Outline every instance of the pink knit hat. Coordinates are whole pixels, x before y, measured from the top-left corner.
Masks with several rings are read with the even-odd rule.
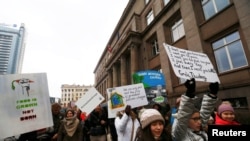
[[[234,113],[234,111],[233,107],[229,104],[221,104],[218,108],[218,115],[222,115],[220,114],[225,111],[230,111]]]

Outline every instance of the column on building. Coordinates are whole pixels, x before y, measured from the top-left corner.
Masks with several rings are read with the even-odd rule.
[[[124,86],[122,85],[127,85],[127,81],[126,68],[127,68],[126,63],[126,56],[124,55],[122,55],[120,59],[120,61],[121,67],[120,65],[121,72],[120,70],[121,74],[120,73],[121,77],[121,85]]]
[[[110,69],[108,72],[108,81],[107,88],[112,88],[113,86],[113,82],[112,71]]]
[[[118,85],[117,71],[117,67],[116,64],[113,64],[112,68],[113,70],[113,87],[117,87]]]
[[[132,76],[135,72],[137,72],[139,68],[138,67],[138,47],[132,44],[130,48],[131,60],[130,59],[131,63],[131,69],[130,72]]]

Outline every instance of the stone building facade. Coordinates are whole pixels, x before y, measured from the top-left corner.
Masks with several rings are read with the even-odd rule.
[[[95,75],[95,86],[105,97],[107,88],[132,84],[132,74],[138,71],[145,70],[156,70],[160,71],[164,74],[166,81],[166,88],[168,97],[168,101],[172,107],[177,97],[185,92],[184,80],[177,77],[174,72],[163,45],[165,43],[179,48],[203,53],[207,54],[218,74],[221,83],[218,96],[222,101],[227,100],[231,102],[235,108],[241,122],[246,123],[250,122],[250,70],[249,66],[250,60],[250,0],[222,0],[220,1],[212,0],[130,0],[125,9],[107,44],[98,62],[94,71]],[[202,82],[197,82],[197,95],[200,96],[207,91],[208,83]]]
[[[67,108],[65,107],[70,107],[75,104],[76,101],[86,94],[91,87],[94,87],[92,86],[78,85],[72,84],[74,85],[63,84],[61,87],[61,99],[60,104],[61,102],[62,107]]]

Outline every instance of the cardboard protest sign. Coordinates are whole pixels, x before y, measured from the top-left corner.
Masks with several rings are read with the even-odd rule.
[[[75,104],[81,111],[86,112],[86,115],[89,115],[96,107],[97,106],[106,99],[93,87],[91,88],[90,88],[88,92],[86,92],[84,96],[82,96],[78,101],[77,100]]]
[[[214,68],[207,55],[203,53],[195,52],[178,48],[171,46],[167,44],[163,43],[165,49],[167,53],[173,69],[177,77],[187,79],[194,78],[198,81],[211,82],[216,82],[216,81],[220,83],[220,81],[217,74],[215,69]]]
[[[110,88],[107,89],[108,101],[108,106],[109,118],[111,118],[111,117],[116,115],[114,114],[118,111],[124,110],[127,105],[131,105],[132,108],[143,106],[148,104],[148,102],[143,84],[141,83],[137,84],[118,87]],[[112,112],[114,115],[111,116]]]
[[[28,132],[48,127],[53,126],[53,122],[51,110],[51,106],[49,98],[49,94],[47,81],[47,77],[45,73],[36,73],[32,74],[18,74],[0,75],[0,113],[1,117],[0,124],[1,125],[0,132],[0,138],[4,138],[17,135]]]
[[[134,73],[133,76],[133,81],[135,84],[140,83],[142,83],[144,86],[147,97],[149,102],[153,102],[151,101],[158,103],[162,103],[167,101],[167,96],[165,86],[166,88],[165,78],[163,74],[163,73],[160,72],[155,70],[142,70],[144,71],[139,71]]]

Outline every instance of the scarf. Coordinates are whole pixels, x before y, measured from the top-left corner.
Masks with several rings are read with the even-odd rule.
[[[68,117],[63,120],[64,127],[67,133],[70,137],[72,137],[76,130],[78,126],[79,122],[79,120],[75,117],[77,116],[72,116],[74,117]]]
[[[217,113],[215,116],[215,125],[239,125],[241,124],[236,121],[229,121],[223,120]]]

